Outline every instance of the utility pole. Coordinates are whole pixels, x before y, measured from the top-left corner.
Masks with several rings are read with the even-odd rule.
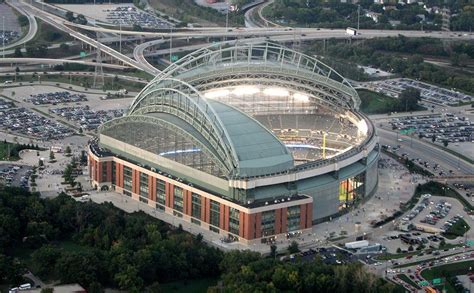
[[[2,55],[4,59],[5,57],[5,16],[2,16],[2,47],[3,45],[2,51]]]
[[[228,30],[228,20],[229,14],[230,6],[228,6],[226,12],[226,33]]]
[[[357,14],[358,12],[357,19],[357,31],[359,31],[360,27],[360,4],[358,4]]]
[[[122,33],[121,35],[122,28],[121,21],[119,21],[119,31],[120,29],[119,38],[119,51],[121,54],[122,48]]]
[[[169,60],[171,64],[172,62],[172,29],[174,28],[170,27],[170,45],[169,56]]]

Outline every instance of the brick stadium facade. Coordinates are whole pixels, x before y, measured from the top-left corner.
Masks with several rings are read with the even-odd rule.
[[[244,243],[249,244],[267,237],[280,239],[288,236],[288,219],[295,216],[288,211],[294,209],[299,209],[299,229],[290,231],[294,233],[309,232],[312,226],[312,198],[304,196],[300,199],[253,207],[245,207],[199,189],[113,156],[99,157],[91,150],[88,157],[89,163],[89,172],[93,185],[97,188],[110,188],[131,198],[158,210],[178,217],[188,222],[199,226],[203,229],[211,230],[225,237],[230,236]],[[124,185],[124,168],[131,168],[131,187],[128,191]],[[211,223],[211,215],[215,211],[211,209],[211,201],[214,207],[217,202],[219,209],[219,218],[218,223]],[[146,177],[148,190],[146,197],[140,194],[140,186],[144,185],[139,182]],[[182,205],[176,206],[174,197],[175,189],[182,193]],[[157,183],[165,187],[164,192],[157,200],[157,195],[161,190],[157,190]],[[262,213],[266,216],[265,226],[273,226],[273,228],[262,229]],[[231,217],[230,210],[238,214],[238,218]],[[234,229],[230,229],[231,221],[234,225]],[[199,206],[199,213],[196,212],[196,206]]]

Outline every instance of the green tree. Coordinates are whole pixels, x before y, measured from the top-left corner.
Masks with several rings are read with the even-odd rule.
[[[401,92],[399,98],[399,107],[400,111],[410,111],[417,110],[419,106],[418,107],[418,102],[421,100],[420,91],[417,89],[410,87],[408,87]]]
[[[23,55],[21,51],[21,48],[17,48],[19,47],[15,48],[14,55],[14,57],[19,58],[23,57]]]
[[[299,252],[299,246],[297,242],[296,241],[292,241],[288,247],[288,251],[291,255],[292,254]]]
[[[118,283],[119,288],[123,290],[127,290],[129,292],[141,292],[141,291],[143,287],[143,281],[138,275],[138,271],[136,267],[129,265],[127,266],[126,266],[125,270],[118,272],[114,277],[114,281]]]
[[[57,248],[51,245],[44,245],[35,251],[31,255],[31,262],[32,270],[42,277],[46,277],[47,275],[51,273],[51,269],[55,266],[57,261],[61,256],[61,251]]]
[[[63,52],[67,52],[70,48],[70,46],[66,43],[62,43],[60,44],[60,48]]]
[[[274,244],[273,243],[270,247],[270,257],[274,258],[275,260],[277,253],[277,246]]]
[[[444,147],[448,147],[449,143],[449,141],[447,140],[443,140],[443,145]]]
[[[71,146],[67,146],[65,150],[65,155],[67,156],[71,156],[72,155],[72,151],[70,147]]]
[[[66,19],[71,22],[74,21],[75,17],[74,19],[74,15],[73,12],[69,11],[67,11],[65,15]]]
[[[409,252],[414,251],[414,248],[411,244],[408,248],[408,251],[411,251]]]
[[[55,159],[55,155],[53,151],[50,151],[49,156],[50,163],[51,162],[55,162],[56,160]]]
[[[19,15],[17,18],[18,22],[20,25],[21,26],[27,26],[29,23],[28,17],[24,15]]]

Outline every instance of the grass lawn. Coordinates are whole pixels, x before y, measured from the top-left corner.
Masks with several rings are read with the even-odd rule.
[[[27,46],[49,45],[52,43],[60,43],[70,41],[74,39],[66,33],[48,24],[37,18],[38,30],[34,38],[29,42],[28,42]]]
[[[14,157],[10,156],[10,151],[14,144],[10,143],[6,143],[2,141],[1,143],[0,141],[0,160],[9,160],[11,161],[20,159],[18,157]]]
[[[405,274],[398,274],[397,277],[398,277],[403,281],[414,287],[418,289],[420,289],[420,287],[411,279]]]
[[[421,252],[419,251],[414,251],[412,252],[405,253],[387,254],[382,254],[375,258],[378,260],[385,260],[398,259],[403,258],[407,256],[419,254]]]
[[[467,261],[449,264],[422,271],[421,276],[427,280],[431,281],[436,278],[446,278],[445,287],[448,293],[453,292],[457,292],[453,285],[449,282],[449,278],[454,276],[467,274],[469,272],[469,268],[472,268],[474,265],[474,261],[472,260]],[[439,286],[438,289],[442,289],[442,286]]]
[[[470,227],[463,219],[459,219],[456,223],[451,226],[451,227],[442,235],[448,239],[454,239],[458,237],[463,236],[468,230],[469,232]]]
[[[217,284],[217,279],[195,279],[197,280],[182,281],[160,284],[160,286],[163,292],[189,292],[198,293],[202,292],[203,293],[207,292],[208,287],[213,286]]]
[[[361,111],[367,114],[382,114],[389,113],[395,111],[398,104],[397,99],[379,93],[366,90],[358,90],[359,97],[361,98]]]
[[[43,75],[42,73],[41,81],[62,83],[86,87],[87,88],[92,88],[94,76],[73,76],[72,75],[70,79],[69,76],[66,72],[62,75]],[[141,90],[146,84],[130,81],[124,81],[119,79],[119,81],[114,81],[114,78],[110,77],[104,77],[104,82],[106,84],[102,88],[106,91],[114,91],[119,90],[124,88],[131,92],[137,92]],[[38,78],[31,75],[21,75],[16,78],[16,82],[21,82],[25,85],[29,85],[31,80],[36,82]],[[0,77],[0,84],[6,80],[15,80],[14,74],[9,76],[4,76]]]

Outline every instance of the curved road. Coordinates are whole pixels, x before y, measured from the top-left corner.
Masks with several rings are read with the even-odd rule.
[[[24,5],[20,2],[17,0],[11,0],[6,2],[20,13],[28,18],[29,24],[29,29],[26,35],[17,41],[4,47],[0,47],[4,50],[10,49],[15,47],[26,43],[33,39],[36,34],[38,29],[38,25],[36,19],[33,14],[31,14],[27,11],[24,9]]]

